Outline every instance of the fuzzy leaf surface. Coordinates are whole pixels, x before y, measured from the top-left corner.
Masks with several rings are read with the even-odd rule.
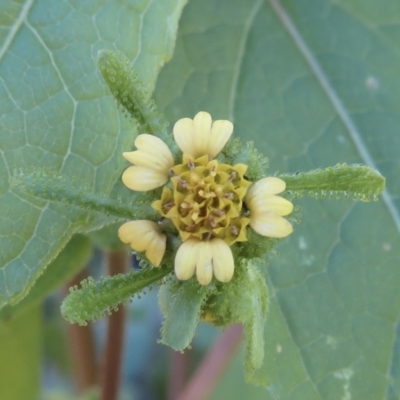
[[[102,78],[97,65],[98,52],[105,49],[122,51],[131,60],[150,94],[153,89],[160,67],[171,57],[175,41],[177,24],[185,0],[152,1],[83,1],[56,2],[45,0],[7,1],[0,2],[0,99],[0,307],[7,303],[16,303],[24,297],[39,275],[66,244],[74,233],[82,233],[97,229],[113,221],[81,211],[21,194],[9,187],[9,179],[16,170],[34,167],[47,168],[76,179],[100,195],[108,194],[119,178],[125,164],[120,154],[132,148],[134,137],[134,125],[119,112]]]

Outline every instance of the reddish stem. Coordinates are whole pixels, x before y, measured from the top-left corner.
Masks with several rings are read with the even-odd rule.
[[[81,394],[97,384],[97,373],[95,352],[92,328],[92,325],[82,326],[67,323],[67,339],[71,354],[74,378],[78,393]],[[68,288],[78,284],[87,277],[86,271],[81,271],[67,284],[65,292],[68,293]]]
[[[169,382],[168,391],[168,399],[173,400],[177,399],[180,393],[183,391],[186,381],[188,367],[190,354],[190,350],[187,350],[183,353],[172,350],[170,350],[170,361],[171,367],[169,370],[169,377],[168,384]]]
[[[242,339],[243,332],[241,325],[234,325],[227,329],[218,339],[211,350],[208,353],[194,374],[184,390],[176,400],[204,400],[209,397],[227,366],[235,353]]]
[[[112,313],[108,319],[108,323],[105,347],[102,362],[100,374],[101,400],[116,400],[118,396],[118,392],[120,383],[121,367],[124,334],[126,318],[126,312],[125,307],[121,305],[118,311]],[[114,275],[126,272],[129,260],[125,251],[111,251],[107,254],[109,274]]]

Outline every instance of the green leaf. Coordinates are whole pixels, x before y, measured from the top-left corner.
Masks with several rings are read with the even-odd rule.
[[[144,90],[144,84],[132,67],[129,60],[122,54],[104,50],[99,53],[99,67],[104,79],[109,87],[111,92],[118,102],[126,112],[126,116],[132,118],[139,124],[142,131],[151,134],[159,136],[166,136],[166,129],[167,123],[157,111],[154,101],[150,99],[149,93]]]
[[[121,225],[119,222],[114,224],[108,225],[99,230],[89,233],[89,237],[94,242],[92,243],[105,251],[112,251],[121,250],[124,245],[121,241],[118,236],[118,230]]]
[[[197,281],[190,281],[179,285],[178,289],[172,293],[174,293],[169,304],[162,304],[161,307],[165,314],[165,318],[161,332],[162,336],[161,342],[171,347],[177,351],[182,351],[189,346],[196,332],[200,319],[200,315],[202,307],[209,292],[206,287],[200,286]],[[165,293],[159,300],[169,300]]]
[[[217,326],[226,327],[236,323],[240,323],[244,326],[246,350],[245,365],[247,380],[261,385],[267,382],[265,377],[254,377],[254,371],[260,368],[262,365],[264,354],[262,350],[264,346],[264,326],[268,311],[268,288],[266,284],[264,276],[252,262],[244,262],[240,265],[236,265],[233,279],[228,283],[220,285],[217,290],[208,297],[202,308],[202,315],[205,320]],[[165,303],[170,300],[166,296],[164,304],[160,307],[168,316],[169,310]]]
[[[41,331],[41,307],[35,305],[35,307],[27,309],[16,317],[11,318],[7,321],[0,321],[0,398],[10,400],[33,399],[39,398],[40,388],[41,343],[40,337]]]
[[[80,183],[77,179],[57,174],[50,170],[37,168],[32,168],[26,171],[24,170],[18,170],[10,180],[11,188],[18,192],[31,195],[43,200],[48,200],[58,203],[62,203],[67,207],[77,207],[89,213],[95,212],[111,218],[109,223],[115,220],[132,219],[132,220],[141,218],[148,219],[154,218],[155,211],[151,207],[148,194],[144,193],[133,192],[129,200],[108,196],[101,193],[93,193],[90,188]]]
[[[62,304],[61,311],[65,319],[72,323],[77,323],[81,325],[86,325],[88,321],[95,321],[102,318],[108,313],[114,310],[118,309],[119,305],[129,300],[129,298],[143,291],[143,289],[155,283],[171,272],[171,269],[165,268],[148,268],[138,273],[132,272],[128,274],[121,274],[110,276],[102,277],[100,281],[96,282],[91,277],[81,282],[80,288],[76,287],[70,288],[70,292]]]
[[[352,193],[354,199],[359,199],[363,201],[370,201],[372,196],[374,200],[378,200],[378,195],[382,193],[385,187],[385,179],[380,173],[366,166],[356,165],[339,164],[334,167],[330,167],[306,172],[300,172],[296,174],[287,174],[278,176],[286,182],[286,190],[293,192],[294,196],[303,195],[305,190],[312,197],[320,198],[329,195],[340,199],[340,195],[347,197]]]
[[[253,140],[258,148],[269,158],[271,175],[293,173],[330,167],[339,163],[362,164],[379,171],[386,178],[387,190],[378,202],[364,204],[344,199],[338,201],[328,200],[298,199],[293,202],[302,207],[302,223],[279,247],[280,256],[272,259],[266,272],[271,290],[272,301],[265,332],[266,364],[260,372],[271,382],[267,390],[262,392],[262,399],[397,399],[400,395],[400,359],[396,355],[400,345],[400,270],[397,263],[400,258],[400,159],[398,155],[400,116],[399,33],[400,9],[397,0],[387,0],[384,5],[376,1],[334,0],[220,0],[210,1],[192,0],[183,13],[174,57],[159,76],[156,97],[158,105],[172,123],[182,117],[192,117],[200,110],[210,111],[214,119],[229,119],[235,122],[235,134],[246,140]],[[243,380],[233,379],[227,372],[232,393],[244,393]]]
[[[247,292],[243,299],[245,301],[247,300],[249,311],[246,316],[246,320],[243,320],[246,346],[245,366],[246,372],[246,381],[253,382],[262,385],[268,385],[267,374],[262,375],[258,380],[254,376],[254,371],[258,370],[262,365],[265,354],[259,350],[264,348],[264,326],[267,315],[268,307],[268,290],[263,275],[257,270],[253,268],[247,270],[248,280],[248,285],[240,289]]]
[[[80,270],[84,268],[89,261],[92,255],[92,246],[90,240],[82,235],[77,234],[73,236],[67,246],[62,250],[54,261],[47,267],[45,271],[37,280],[28,295],[20,302],[14,306],[6,305],[0,311],[0,319],[6,319],[19,314],[27,308],[40,303],[47,296],[67,281],[73,278]]]
[[[97,65],[98,52],[102,50],[120,50],[132,61],[148,94],[152,92],[160,67],[171,57],[175,41],[177,23],[186,0],[126,2],[106,0],[58,2],[25,0],[18,2],[3,1],[0,5],[0,21],[2,28],[0,36],[0,148],[0,212],[1,222],[0,233],[2,237],[0,250],[0,307],[9,302],[14,304],[25,296],[34,282],[75,233],[83,233],[100,228],[111,221],[93,214],[25,196],[9,187],[9,179],[15,169],[37,167],[48,168],[69,177],[74,177],[93,192],[108,195],[119,178],[125,164],[121,155],[122,151],[130,150],[134,137],[134,124],[117,111],[117,106],[102,78]]]

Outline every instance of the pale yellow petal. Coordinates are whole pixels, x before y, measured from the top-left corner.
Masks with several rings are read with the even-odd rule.
[[[197,246],[196,276],[199,283],[204,286],[208,285],[211,281],[213,276],[212,257],[213,256],[212,251],[212,245],[208,242],[199,242]]]
[[[257,215],[267,213],[272,213],[280,216],[284,216],[290,214],[293,210],[293,204],[289,201],[279,196],[272,195],[274,196],[267,196],[263,198],[257,196],[252,198],[252,199],[247,205],[251,212]]]
[[[277,238],[282,238],[287,236],[293,232],[293,228],[289,221],[282,217],[265,214],[264,215],[260,214],[262,215],[257,215],[257,218],[252,218],[250,215],[250,225],[252,229],[261,235],[268,237]]]
[[[206,112],[200,112],[195,115],[193,120],[186,118],[177,121],[174,127],[174,134],[175,140],[179,147],[184,153],[189,154],[195,158],[200,157],[204,155],[208,155],[210,159],[215,158],[225,145],[232,134],[233,130],[233,125],[230,121],[224,120],[212,121],[211,115]]]
[[[176,275],[179,280],[187,280],[191,278],[194,274],[196,266],[197,256],[197,250],[195,246],[199,244],[199,240],[195,239],[189,239],[183,242],[176,253],[174,266]]]
[[[230,138],[233,132],[233,125],[230,121],[226,120],[218,120],[213,123],[211,131],[209,140],[207,146],[207,151],[206,151],[210,158],[215,158],[220,152],[226,144]]]
[[[270,195],[274,195],[280,193],[284,191],[286,187],[286,183],[282,180],[278,178],[274,177],[268,177],[260,180],[250,187],[246,196],[246,201],[245,199],[246,204],[251,201],[253,197],[258,197],[262,198]]]
[[[132,151],[130,152],[123,152],[122,154],[124,158],[128,161],[133,164],[136,164],[135,155],[136,152],[137,154],[137,151]]]
[[[170,167],[169,164],[165,164],[161,158],[154,154],[151,154],[138,150],[131,152],[124,152],[123,157],[136,166],[144,167],[150,169],[158,171],[163,172],[167,174]]]
[[[164,235],[160,233],[156,223],[146,220],[137,220],[135,221],[131,221],[124,224],[120,227],[118,231],[118,235],[120,239],[123,243],[129,243],[134,250],[141,252],[146,250],[149,246],[152,241],[156,238]]]
[[[168,169],[172,167],[174,163],[173,156],[167,145],[159,138],[153,135],[145,134],[141,134],[137,136],[135,141],[135,145],[137,149],[155,157],[158,157],[161,166],[162,165]]]
[[[165,184],[168,180],[168,174],[162,172],[147,168],[138,166],[131,166],[125,170],[122,176],[122,180],[125,185],[130,189],[137,191],[147,191],[152,190]]]
[[[167,175],[169,170],[173,165],[173,163],[165,162],[165,160],[157,154],[150,154],[143,151],[138,150],[131,152],[124,152],[123,157],[136,166],[146,167],[146,168],[155,170],[163,173]]]
[[[193,148],[194,154],[192,154],[195,158],[199,157],[203,155],[207,154],[208,147],[213,138],[210,137],[211,131],[212,119],[210,114],[206,112],[200,112],[195,115],[193,122]]]
[[[216,279],[221,282],[228,282],[232,279],[234,271],[234,261],[232,252],[230,248],[227,243],[223,239],[216,238],[210,241],[213,248],[212,250],[213,254],[213,272]]]
[[[160,232],[156,232],[152,237],[145,254],[148,259],[155,267],[159,266],[165,253],[166,247],[166,236]]]
[[[137,221],[131,221],[121,225],[118,231],[118,235],[120,239],[123,243],[129,243],[133,241],[137,233],[137,229],[135,227],[135,222],[139,222]]]
[[[193,156],[194,147],[193,136],[193,120],[189,118],[184,118],[177,121],[174,126],[173,131],[175,141],[180,149],[181,149],[183,153],[191,154]]]

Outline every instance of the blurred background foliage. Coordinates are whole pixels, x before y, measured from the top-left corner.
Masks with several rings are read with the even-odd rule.
[[[130,59],[171,125],[181,117],[193,117],[198,110],[210,111],[214,119],[232,119],[236,135],[251,141],[270,159],[270,174],[301,171],[333,165],[339,162],[362,163],[378,169],[387,178],[387,191],[378,202],[362,203],[344,198],[340,200],[304,198],[295,202],[302,207],[302,221],[270,260],[265,274],[272,298],[265,333],[265,367],[259,372],[271,382],[266,389],[245,384],[241,357],[239,353],[214,391],[212,398],[305,400],[322,399],[398,399],[400,395],[400,270],[399,266],[400,194],[400,3],[396,0],[192,0],[184,7],[184,0],[152,1],[104,0],[59,2],[1,0],[0,5],[0,156],[0,304],[15,303],[31,292],[14,308],[7,304],[0,313],[0,399],[64,399],[72,390],[65,326],[58,312],[61,294],[54,294],[40,307],[43,297],[72,276],[92,258],[93,240],[103,249],[116,247],[115,229],[100,230],[89,240],[86,234],[116,221],[20,195],[8,187],[15,169],[42,166],[76,177],[97,193],[111,193],[125,165],[120,153],[132,147],[136,126],[124,117],[107,91],[96,65],[97,52],[104,48],[123,51]],[[122,398],[164,399],[168,382],[169,349],[157,344],[161,318],[154,292],[128,306],[133,322],[128,326]],[[217,336],[218,330],[202,324],[193,346],[192,367]],[[100,276],[102,258],[97,251],[90,268],[92,276]],[[103,340],[103,321],[94,327],[99,348]]]

